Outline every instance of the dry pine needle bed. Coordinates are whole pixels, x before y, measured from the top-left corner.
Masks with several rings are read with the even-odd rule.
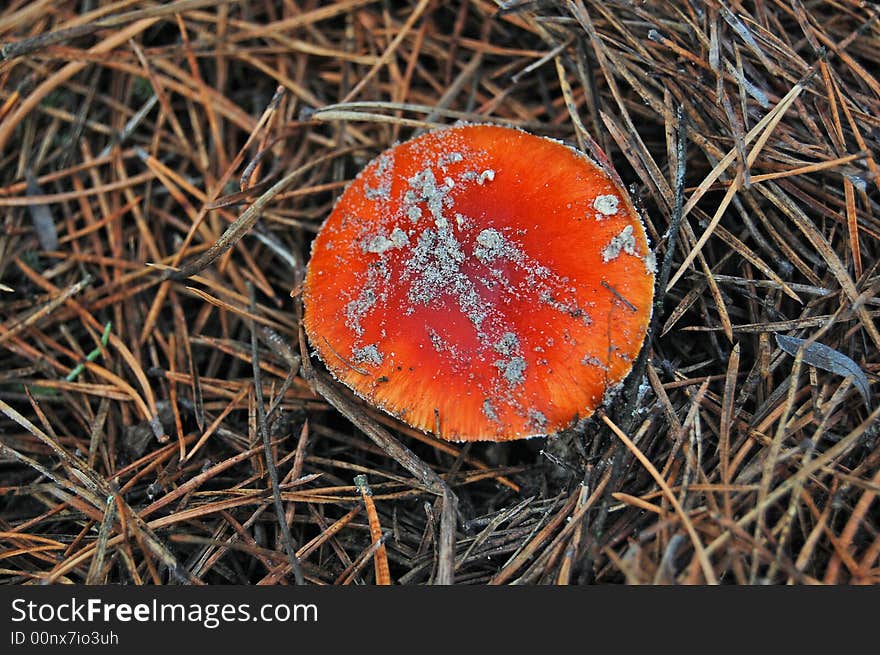
[[[120,3],[10,0],[0,14],[0,572],[5,584],[53,582],[145,584],[339,584],[880,583],[880,442],[878,436],[880,168],[880,9],[857,0],[445,2],[202,0]],[[332,377],[312,352],[302,328],[302,294],[311,243],[342,191],[364,166],[392,144],[458,121],[512,126],[565,142],[615,167],[642,217],[657,265],[655,300],[647,344],[621,391],[589,420],[552,438],[462,444],[420,432],[369,406]]]

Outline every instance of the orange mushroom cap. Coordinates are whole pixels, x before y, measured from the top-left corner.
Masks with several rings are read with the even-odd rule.
[[[627,375],[644,341],[652,309],[655,265],[642,224],[625,190],[586,155],[557,141],[498,126],[466,125],[432,131],[391,148],[372,161],[344,191],[313,243],[303,294],[305,329],[312,346],[334,376],[376,406],[416,428],[450,440],[505,440],[553,434],[589,416]]]

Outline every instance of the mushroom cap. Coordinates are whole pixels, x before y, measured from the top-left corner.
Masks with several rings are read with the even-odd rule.
[[[591,415],[628,374],[645,338],[652,309],[655,265],[643,226],[625,190],[585,154],[556,141],[511,128],[486,125],[461,125],[429,132],[390,148],[373,160],[347,187],[314,240],[303,292],[305,330],[315,351],[335,377],[372,404],[413,427],[452,441],[488,440],[499,441],[554,434]]]

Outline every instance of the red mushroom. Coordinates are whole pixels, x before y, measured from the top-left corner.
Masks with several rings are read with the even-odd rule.
[[[334,376],[368,401],[411,426],[449,440],[508,440],[556,433],[591,415],[628,373],[645,337],[652,308],[655,265],[643,227],[624,189],[583,153],[553,140],[498,126],[466,125],[433,131],[388,149],[366,167],[346,189],[314,241],[303,294],[305,330],[314,349]]]

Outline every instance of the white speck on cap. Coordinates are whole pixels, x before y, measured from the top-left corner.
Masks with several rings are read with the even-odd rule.
[[[377,366],[381,365],[384,358],[376,345],[372,344],[360,348],[354,349],[352,355],[352,361],[356,364],[361,364],[365,363]]]
[[[597,219],[603,216],[610,216],[617,214],[619,205],[619,198],[614,195],[598,195],[593,203],[593,207],[601,216],[597,215]]]
[[[602,250],[603,261],[607,263],[617,257],[621,251],[631,255],[635,255],[636,241],[633,232],[633,225],[627,225],[620,234],[612,238],[608,245]]]

